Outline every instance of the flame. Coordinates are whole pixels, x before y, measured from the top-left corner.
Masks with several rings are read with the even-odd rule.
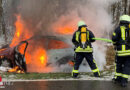
[[[15,66],[15,67],[7,71],[9,72],[13,72],[20,73],[24,73],[23,69],[22,71],[18,66]]]
[[[9,72],[16,72],[19,67],[17,66],[13,68],[9,70],[7,71]]]
[[[36,49],[34,44],[34,47],[31,43],[31,46],[29,46],[27,51],[25,55],[26,63],[28,67],[27,71],[28,69],[28,72],[42,72],[44,68],[46,68],[48,58],[46,57],[48,57],[47,54],[46,50],[42,47],[40,45],[40,47],[36,45]]]
[[[67,63],[72,66],[74,66],[74,62],[70,61]]]
[[[5,47],[4,49],[0,49],[0,52],[5,50]]]
[[[48,58],[47,53],[45,49],[41,47],[37,46],[39,48],[35,48],[32,46],[28,48],[30,49],[28,50],[32,50],[36,52],[27,51],[30,53],[26,53],[26,62],[28,65],[28,70],[27,68],[28,72],[43,72],[44,69],[44,72],[46,68],[46,72],[51,70],[51,68],[48,68],[47,70],[46,64],[47,66]],[[29,57],[30,56],[32,57]]]
[[[73,34],[74,30],[74,28],[70,26],[71,27],[67,26],[61,26],[63,27],[58,27],[57,30],[58,32],[56,33],[64,34],[65,35],[69,35]]]
[[[37,63],[40,67],[41,64],[42,67],[46,66],[47,62],[47,56],[46,52],[43,48],[39,48],[36,53],[35,58],[37,58],[39,62]]]
[[[44,56],[41,56],[40,59],[42,64],[44,64],[44,60],[45,60]]]
[[[24,73],[24,71],[23,70],[19,70],[15,73]]]
[[[72,11],[71,14],[65,15],[61,15],[63,16],[59,17],[57,21],[51,26],[55,33],[65,35],[72,35],[75,31],[76,29],[77,31],[77,22],[78,24],[79,20],[81,20],[79,17],[79,15],[78,17],[76,13]]]
[[[51,68],[46,68],[48,58],[46,50],[43,46],[43,43],[41,46],[39,45],[34,44],[38,42],[31,40],[33,41],[28,41],[29,43],[27,50],[25,54],[25,58],[27,66],[27,72],[42,72],[44,68],[46,72],[51,70]],[[19,42],[26,40],[33,36],[33,32],[30,32],[30,31],[29,27],[26,27],[26,25],[24,21],[22,20],[22,16],[20,15],[16,15],[16,20],[15,25],[14,23],[16,29],[15,32],[14,36],[12,40],[12,44],[11,42],[10,47],[13,47],[19,44]],[[23,71],[18,69],[20,67],[16,66],[18,67],[15,67],[12,69],[8,71],[11,72],[23,73]],[[24,54],[24,50],[25,46],[24,43],[22,46],[21,44],[18,48],[18,51],[22,54]],[[54,46],[57,47],[59,46]],[[32,42],[34,43],[31,43]]]
[[[17,31],[17,37],[21,36],[20,35],[19,31],[18,33]]]
[[[31,62],[31,54],[28,53],[28,51],[25,55],[26,60],[26,64],[30,64]]]
[[[27,66],[29,64],[31,64],[38,69],[39,67],[39,66],[43,68],[46,66],[47,61],[47,57],[46,50],[42,48],[40,48],[34,49],[33,46],[36,46],[33,44],[34,45],[30,45],[29,51],[28,49],[25,55],[26,62]],[[20,42],[24,40],[26,40],[33,36],[33,35],[25,25],[26,25],[24,21],[22,19],[21,15],[16,15],[16,20],[15,24],[14,24],[16,28],[14,36],[12,40],[12,44],[11,42],[10,47],[12,47],[18,45],[19,43]],[[22,54],[24,54],[24,51],[25,45],[23,44],[18,47],[18,51]],[[12,69],[8,71],[11,72],[16,72],[14,71],[19,72],[17,73],[21,72],[19,73],[23,72],[18,70],[19,71],[17,71],[18,67],[19,66],[15,67]],[[32,50],[34,50],[33,52],[32,54]]]
[[[18,48],[18,51],[22,54],[24,54],[24,50],[26,46],[26,44],[25,43],[21,44]]]
[[[30,33],[29,31],[25,26],[24,22],[21,18],[21,15],[16,15],[16,19],[17,19],[14,25],[15,25],[16,29],[12,42],[10,45],[10,47],[16,46],[19,42],[27,39],[31,37],[32,35],[31,31]]]

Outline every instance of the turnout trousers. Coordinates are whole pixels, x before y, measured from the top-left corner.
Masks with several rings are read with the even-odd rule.
[[[119,79],[118,80],[122,82],[120,83],[127,83],[128,82],[128,78],[130,74],[130,56],[124,56],[126,57],[121,56],[123,57],[119,56],[121,57],[117,56],[116,59],[115,64],[116,62],[115,71],[115,79]]]
[[[77,77],[78,75],[78,71],[79,67],[83,60],[85,58],[89,65],[94,74],[95,77],[99,77],[100,75],[100,73],[95,61],[93,58],[93,54],[92,53],[80,52],[76,52],[75,61],[73,69],[72,74],[73,77]]]

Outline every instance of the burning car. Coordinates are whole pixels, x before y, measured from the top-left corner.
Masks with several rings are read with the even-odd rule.
[[[55,71],[54,69],[66,64],[71,60],[73,60],[73,50],[69,44],[67,43],[65,38],[64,37],[50,36],[39,36],[35,37],[33,39],[29,40],[29,45],[27,49],[26,55],[25,55],[28,71],[29,72],[51,72]]]
[[[21,42],[17,45],[15,47],[11,47],[7,45],[2,47],[0,50],[0,65],[1,65],[3,61],[8,60],[6,61],[10,64],[8,65],[13,69],[8,70],[8,72],[12,72],[23,73],[27,71],[25,59],[25,54],[28,44],[28,42],[27,41],[23,41]]]
[[[71,60],[73,60],[73,50],[66,39],[66,36],[68,39],[68,36],[64,35],[63,36],[52,34],[44,34],[47,33],[43,30],[46,33],[43,33],[37,32],[37,29],[31,28],[31,24],[27,25],[20,14],[16,15],[16,20],[14,24],[15,28],[15,32],[10,45],[7,47],[1,48],[0,53],[0,64],[4,61],[6,60],[7,61],[10,63],[10,67],[14,68],[13,69],[7,71],[12,72],[22,71],[25,72],[52,72],[53,70],[53,68],[58,67],[58,68],[62,65],[66,64]],[[50,35],[52,36],[49,36]],[[24,42],[21,42],[22,41]],[[52,68],[49,68],[50,67]]]
[[[0,66],[4,60],[5,62],[5,60],[9,62],[9,66],[13,69],[8,70],[8,72],[10,72],[23,73],[28,71],[29,72],[37,72],[38,69],[38,72],[44,72],[44,71],[47,67],[54,66],[61,67],[59,66],[67,64],[71,61],[69,60],[73,60],[73,55],[72,53],[73,51],[69,44],[68,44],[64,41],[65,39],[61,37],[49,36],[39,36],[37,37],[32,37],[29,39],[25,41],[20,42],[19,44],[13,47],[7,46],[2,47],[0,50]],[[51,70],[47,70],[49,71],[45,71],[46,72],[53,71]],[[42,43],[42,42],[46,42],[47,43]]]

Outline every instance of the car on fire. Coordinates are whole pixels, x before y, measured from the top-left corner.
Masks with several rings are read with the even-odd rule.
[[[2,61],[3,62],[6,60],[9,64],[10,67],[14,69],[7,70],[9,71],[7,72],[14,72],[15,69],[15,72],[23,73],[27,71],[25,59],[25,54],[28,44],[28,42],[27,41],[23,41],[21,42],[17,45],[15,47],[11,47],[8,45],[3,46],[0,50],[0,67],[2,65]],[[21,46],[24,46],[23,52],[20,52],[19,50]]]
[[[4,46],[0,49],[0,67],[3,61],[5,61],[9,62],[9,67],[13,68],[7,71],[9,72],[24,73],[28,72],[27,71],[27,64],[30,65],[27,62],[27,58],[25,58],[25,53],[27,56],[27,48],[29,51],[29,49],[32,45],[34,50],[34,46],[37,47],[41,45],[37,44],[39,45],[37,46],[36,42],[39,43],[39,42],[43,42],[41,46],[41,47],[43,46],[46,51],[49,58],[47,62],[45,67],[51,66],[52,65],[56,65],[54,66],[61,67],[59,66],[71,63],[71,60],[73,60],[73,56],[75,56],[71,53],[73,53],[73,50],[70,45],[66,43],[65,39],[63,37],[47,36],[40,36],[36,37],[33,37],[27,40],[21,42],[17,45],[13,47],[8,46],[10,45]],[[21,53],[20,47],[23,46],[25,47],[21,49],[23,49]],[[39,62],[37,61],[39,60],[35,61],[31,60],[35,63]],[[35,67],[35,65],[31,63],[30,64]],[[33,41],[33,43],[31,42],[29,41]],[[30,46],[27,45],[29,44]],[[35,50],[34,51],[35,53]]]

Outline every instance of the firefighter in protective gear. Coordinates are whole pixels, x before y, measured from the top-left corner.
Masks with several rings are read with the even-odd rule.
[[[112,40],[114,43],[116,51],[116,58],[115,62],[116,64],[115,68],[116,66],[115,70],[116,68],[115,73],[115,77],[112,79],[116,82],[122,83],[120,84],[124,87],[127,86],[128,81],[128,77],[130,74],[130,26],[129,28],[130,22],[130,16],[126,15],[124,15],[120,17],[120,24],[115,30],[113,33],[112,38]]]
[[[91,38],[94,38],[94,34],[89,30],[88,31],[87,26],[84,21],[80,21],[78,24],[78,29],[74,34],[72,40],[72,41],[75,46],[75,50],[74,48],[75,54],[75,60],[73,69],[72,74],[72,75],[75,79],[78,75],[78,71],[79,67],[82,62],[84,58],[86,59],[90,67],[93,72],[95,77],[100,77],[100,73],[95,61],[93,58],[93,56],[92,51],[93,53],[91,42],[92,42],[96,41]]]

